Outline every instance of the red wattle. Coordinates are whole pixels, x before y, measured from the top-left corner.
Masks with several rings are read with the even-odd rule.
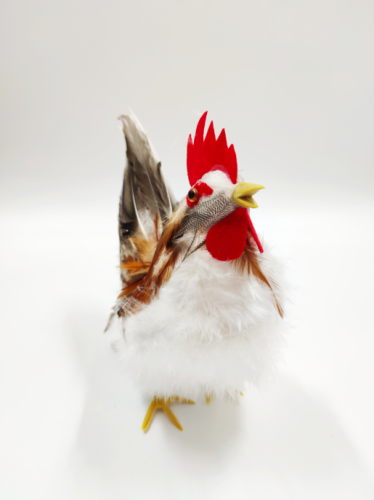
[[[228,261],[237,259],[241,256],[245,248],[248,229],[247,209],[240,207],[231,214],[216,224],[208,231],[206,239],[206,247],[212,257],[220,261]]]

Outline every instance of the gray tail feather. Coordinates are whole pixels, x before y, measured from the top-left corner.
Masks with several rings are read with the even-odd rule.
[[[139,230],[143,234],[144,238],[148,239],[147,231],[142,214],[145,208],[153,221],[157,215],[163,220],[170,217],[176,205],[175,200],[165,183],[161,169],[161,164],[144,130],[135,115],[131,114],[120,116],[127,148],[127,163],[125,169],[119,207],[119,236],[121,249],[127,247],[128,251],[132,248],[128,238]]]

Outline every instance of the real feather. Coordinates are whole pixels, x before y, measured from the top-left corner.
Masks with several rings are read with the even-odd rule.
[[[120,262],[125,263],[132,261],[151,261],[157,244],[158,236],[162,230],[162,220],[170,217],[177,204],[172,194],[165,184],[161,169],[161,164],[153,147],[141,125],[134,114],[120,116],[126,145],[127,164],[125,168],[119,207],[119,216]],[[133,277],[126,266],[121,268],[123,283],[128,283]]]
[[[152,261],[149,266],[143,268],[148,270],[145,275],[140,279],[124,288],[118,298],[123,298],[131,295],[131,301],[121,306],[121,311],[120,315],[122,316],[128,312],[133,312],[139,308],[139,304],[148,304],[152,298],[156,295],[160,287],[168,281],[174,268],[180,254],[180,248],[174,244],[173,240],[181,225],[185,207],[181,206],[173,214],[170,219],[166,224],[155,249]],[[128,269],[127,263],[123,263],[124,268]],[[130,269],[133,264],[130,262]]]
[[[125,316],[125,337],[120,348],[120,354],[124,362],[124,368],[140,390],[149,396],[166,397],[173,395],[194,399],[209,393],[217,397],[237,397],[238,391],[245,391],[247,384],[264,385],[272,376],[285,344],[282,322],[274,304],[272,291],[262,280],[249,276],[230,262],[221,262],[212,258],[207,251],[202,248],[189,256],[158,292],[154,299],[146,305],[139,304],[135,312]],[[282,284],[281,266],[269,251],[265,250],[264,254],[258,255],[275,282]]]
[[[263,249],[246,209],[232,207],[223,194],[209,202],[209,195],[200,197],[205,209],[200,208],[199,217],[193,218],[195,206],[188,207],[185,200],[171,212],[165,199],[167,187],[157,177],[157,159],[143,130],[136,120],[126,118],[124,128],[129,158],[120,207],[120,232],[123,227],[128,231],[121,235],[121,268],[124,286],[117,302],[117,314],[123,317],[124,332],[121,353],[125,368],[137,386],[147,395],[168,398],[176,394],[182,398],[194,398],[208,393],[218,397],[234,397],[250,383],[260,385],[271,376],[284,345],[284,338],[280,319],[283,315],[283,300],[280,291],[284,288],[281,265],[268,249]],[[210,171],[221,170],[210,174],[210,179],[224,177],[229,184],[237,182],[237,164],[234,146],[228,147],[224,129],[216,139],[212,122],[204,139],[206,112],[199,121],[194,139],[190,135],[187,147],[189,180],[192,186]],[[213,226],[208,224],[217,207],[221,207]],[[164,210],[156,193],[163,193]],[[218,250],[223,239],[223,253]]]
[[[281,318],[284,318],[284,313],[283,308],[275,292],[279,287],[277,283],[270,278],[268,279],[265,275],[261,269],[257,256],[256,250],[252,242],[250,237],[247,237],[246,244],[243,252],[241,256],[237,259],[232,261],[232,265],[238,269],[242,273],[246,272],[248,275],[252,274],[261,282],[268,286],[272,292],[274,300],[275,305]]]

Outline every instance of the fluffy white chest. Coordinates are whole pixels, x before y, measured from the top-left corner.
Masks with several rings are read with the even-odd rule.
[[[279,319],[271,291],[254,277],[240,273],[230,263],[214,260],[206,250],[199,250],[186,259],[174,272],[170,280],[160,291],[158,297],[136,314],[124,320],[124,333],[123,356],[130,374],[139,387],[149,395],[168,396],[176,394],[182,397],[195,397],[200,393],[228,394],[233,395],[235,391],[243,389],[245,383],[259,380],[264,369],[272,365],[281,340],[279,332]],[[261,263],[274,275],[277,266],[265,253]]]

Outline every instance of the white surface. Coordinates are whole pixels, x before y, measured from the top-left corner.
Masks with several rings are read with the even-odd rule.
[[[0,497],[9,500],[164,498],[313,499],[373,499],[374,456],[373,347],[372,283],[374,270],[373,201],[373,3],[368,1],[202,2],[84,2],[3,1],[1,18],[2,87],[1,91],[0,276]],[[179,197],[186,192],[185,153],[187,135],[194,130],[199,113],[208,108],[218,130],[225,125],[229,142],[234,141],[243,178],[266,185],[253,218],[256,226],[288,258],[298,291],[287,359],[277,383],[265,393],[247,393],[238,405],[199,402],[196,406],[173,406],[185,430],[180,434],[161,413],[157,415],[147,436],[139,429],[148,404],[126,382],[119,363],[102,331],[118,288],[117,206],[125,151],[114,118],[131,106],[146,128],[164,164],[165,174]]]
[[[1,438],[1,496],[8,499],[90,498],[143,498],[152,493],[154,498],[225,498],[229,494],[241,498],[291,499],[372,498],[370,477],[374,472],[372,423],[374,419],[374,408],[371,396],[374,371],[371,361],[373,348],[371,300],[369,282],[373,276],[373,238],[367,230],[374,215],[374,204],[366,203],[347,214],[344,203],[334,200],[334,207],[308,208],[309,202],[289,199],[289,206],[273,221],[263,219],[277,210],[276,199],[262,199],[263,223],[270,235],[282,234],[282,246],[299,278],[301,300],[283,374],[275,385],[264,394],[247,393],[238,405],[213,401],[209,406],[201,401],[195,406],[173,406],[185,430],[181,433],[174,429],[163,414],[157,414],[149,433],[144,436],[140,426],[149,403],[128,386],[118,361],[102,331],[117,288],[115,202],[101,200],[90,210],[58,207],[23,212],[8,209],[0,221],[3,240],[1,255],[1,386],[2,410],[0,414]],[[352,225],[359,236],[361,250],[354,249],[346,234]]]

